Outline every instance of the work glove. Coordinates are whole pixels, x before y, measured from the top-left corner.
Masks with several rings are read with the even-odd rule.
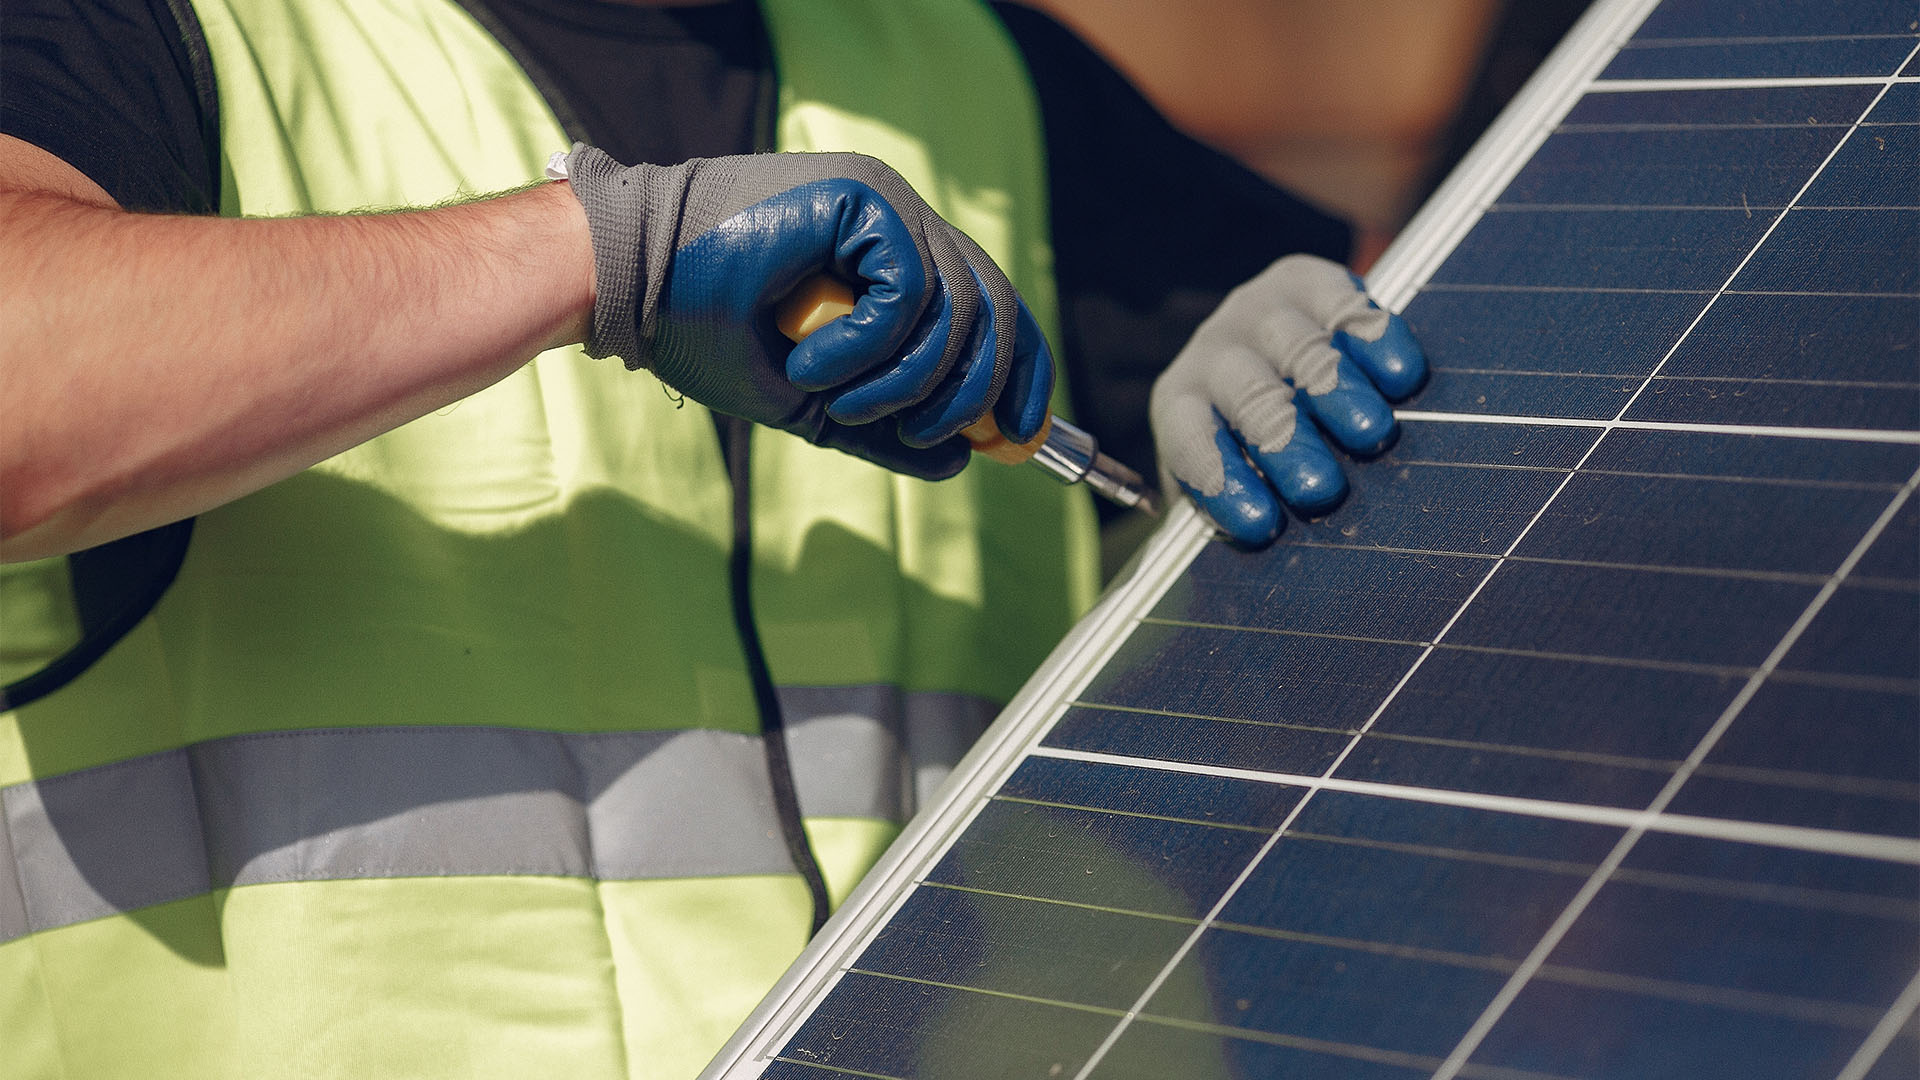
[[[717,411],[785,430],[910,475],[936,480],[957,473],[969,459],[969,443],[958,434],[991,410],[1001,431],[1017,443],[1036,437],[1047,415],[1054,368],[1043,335],[1004,274],[973,241],[938,216],[894,170],[876,159],[854,154],[766,154],[691,160],[675,166],[621,166],[601,150],[576,144],[562,170],[587,213],[595,259],[596,297],[587,349],[592,357],[621,356],[629,368],[647,368],[673,389]],[[852,310],[794,345],[774,326],[773,310],[799,283],[825,273],[864,290]]]
[[[1347,494],[1347,480],[1324,435],[1352,455],[1367,457],[1386,451],[1398,433],[1389,402],[1408,398],[1426,378],[1425,357],[1403,320],[1380,309],[1367,297],[1358,278],[1338,264],[1307,254],[1284,257],[1232,292],[1204,322],[1154,385],[1149,410],[1165,491],[1175,484],[1235,542],[1255,548],[1276,539],[1285,523],[1281,503],[1305,518],[1327,513]]]

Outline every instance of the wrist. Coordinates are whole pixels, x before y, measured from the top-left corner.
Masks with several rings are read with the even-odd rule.
[[[542,349],[585,343],[588,339],[592,325],[597,280],[593,246],[586,215],[565,180],[540,184],[523,194],[537,207],[548,239],[543,246],[547,256],[542,272],[552,286],[556,323]]]

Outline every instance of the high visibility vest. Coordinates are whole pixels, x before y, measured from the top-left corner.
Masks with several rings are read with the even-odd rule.
[[[497,385],[200,518],[177,578],[149,615],[68,684],[0,717],[0,1077],[685,1077],[697,1071],[805,943],[811,904],[781,839],[750,681],[729,609],[730,489],[710,416],[646,375],[566,349],[545,353]],[[776,432],[754,431],[752,585],[759,630],[789,730],[799,802],[833,896],[843,897],[913,810],[916,800],[1094,598],[1094,518],[1084,496],[1033,471],[981,463],[940,484],[904,478]],[[567,137],[526,74],[454,0],[195,0],[220,94],[224,214],[267,215],[429,205],[529,183]],[[770,0],[764,5],[779,70],[778,148],[880,155],[1006,268],[1046,329],[1054,325],[1040,124],[1018,54],[988,10],[970,0]],[[9,679],[55,662],[77,637],[65,560],[9,566],[0,581],[0,673]]]

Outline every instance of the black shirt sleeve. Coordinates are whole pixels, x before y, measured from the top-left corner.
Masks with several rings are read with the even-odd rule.
[[[1040,12],[1011,3],[993,4],[1025,58],[1036,89],[1046,140],[1056,275],[1061,304],[1061,341],[1076,417],[1116,458],[1152,476],[1156,464],[1146,418],[1151,383],[1225,294],[1286,253],[1307,252],[1344,262],[1350,256],[1351,228],[1279,188],[1233,159],[1179,132],[1121,74],[1072,32]]]
[[[212,212],[218,208],[219,153],[213,81],[203,37],[186,0],[8,0],[0,21],[0,131],[51,152],[96,182],[126,209],[155,212]]]

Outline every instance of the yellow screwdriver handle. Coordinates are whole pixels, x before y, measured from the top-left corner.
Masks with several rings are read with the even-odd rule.
[[[828,275],[817,275],[802,282],[775,308],[775,322],[780,331],[792,341],[799,342],[833,319],[852,311],[857,297],[853,289],[843,282]],[[1007,464],[1018,464],[1030,458],[1046,440],[1053,422],[1050,413],[1036,437],[1025,443],[1014,443],[1002,434],[990,411],[961,432],[975,451]]]

